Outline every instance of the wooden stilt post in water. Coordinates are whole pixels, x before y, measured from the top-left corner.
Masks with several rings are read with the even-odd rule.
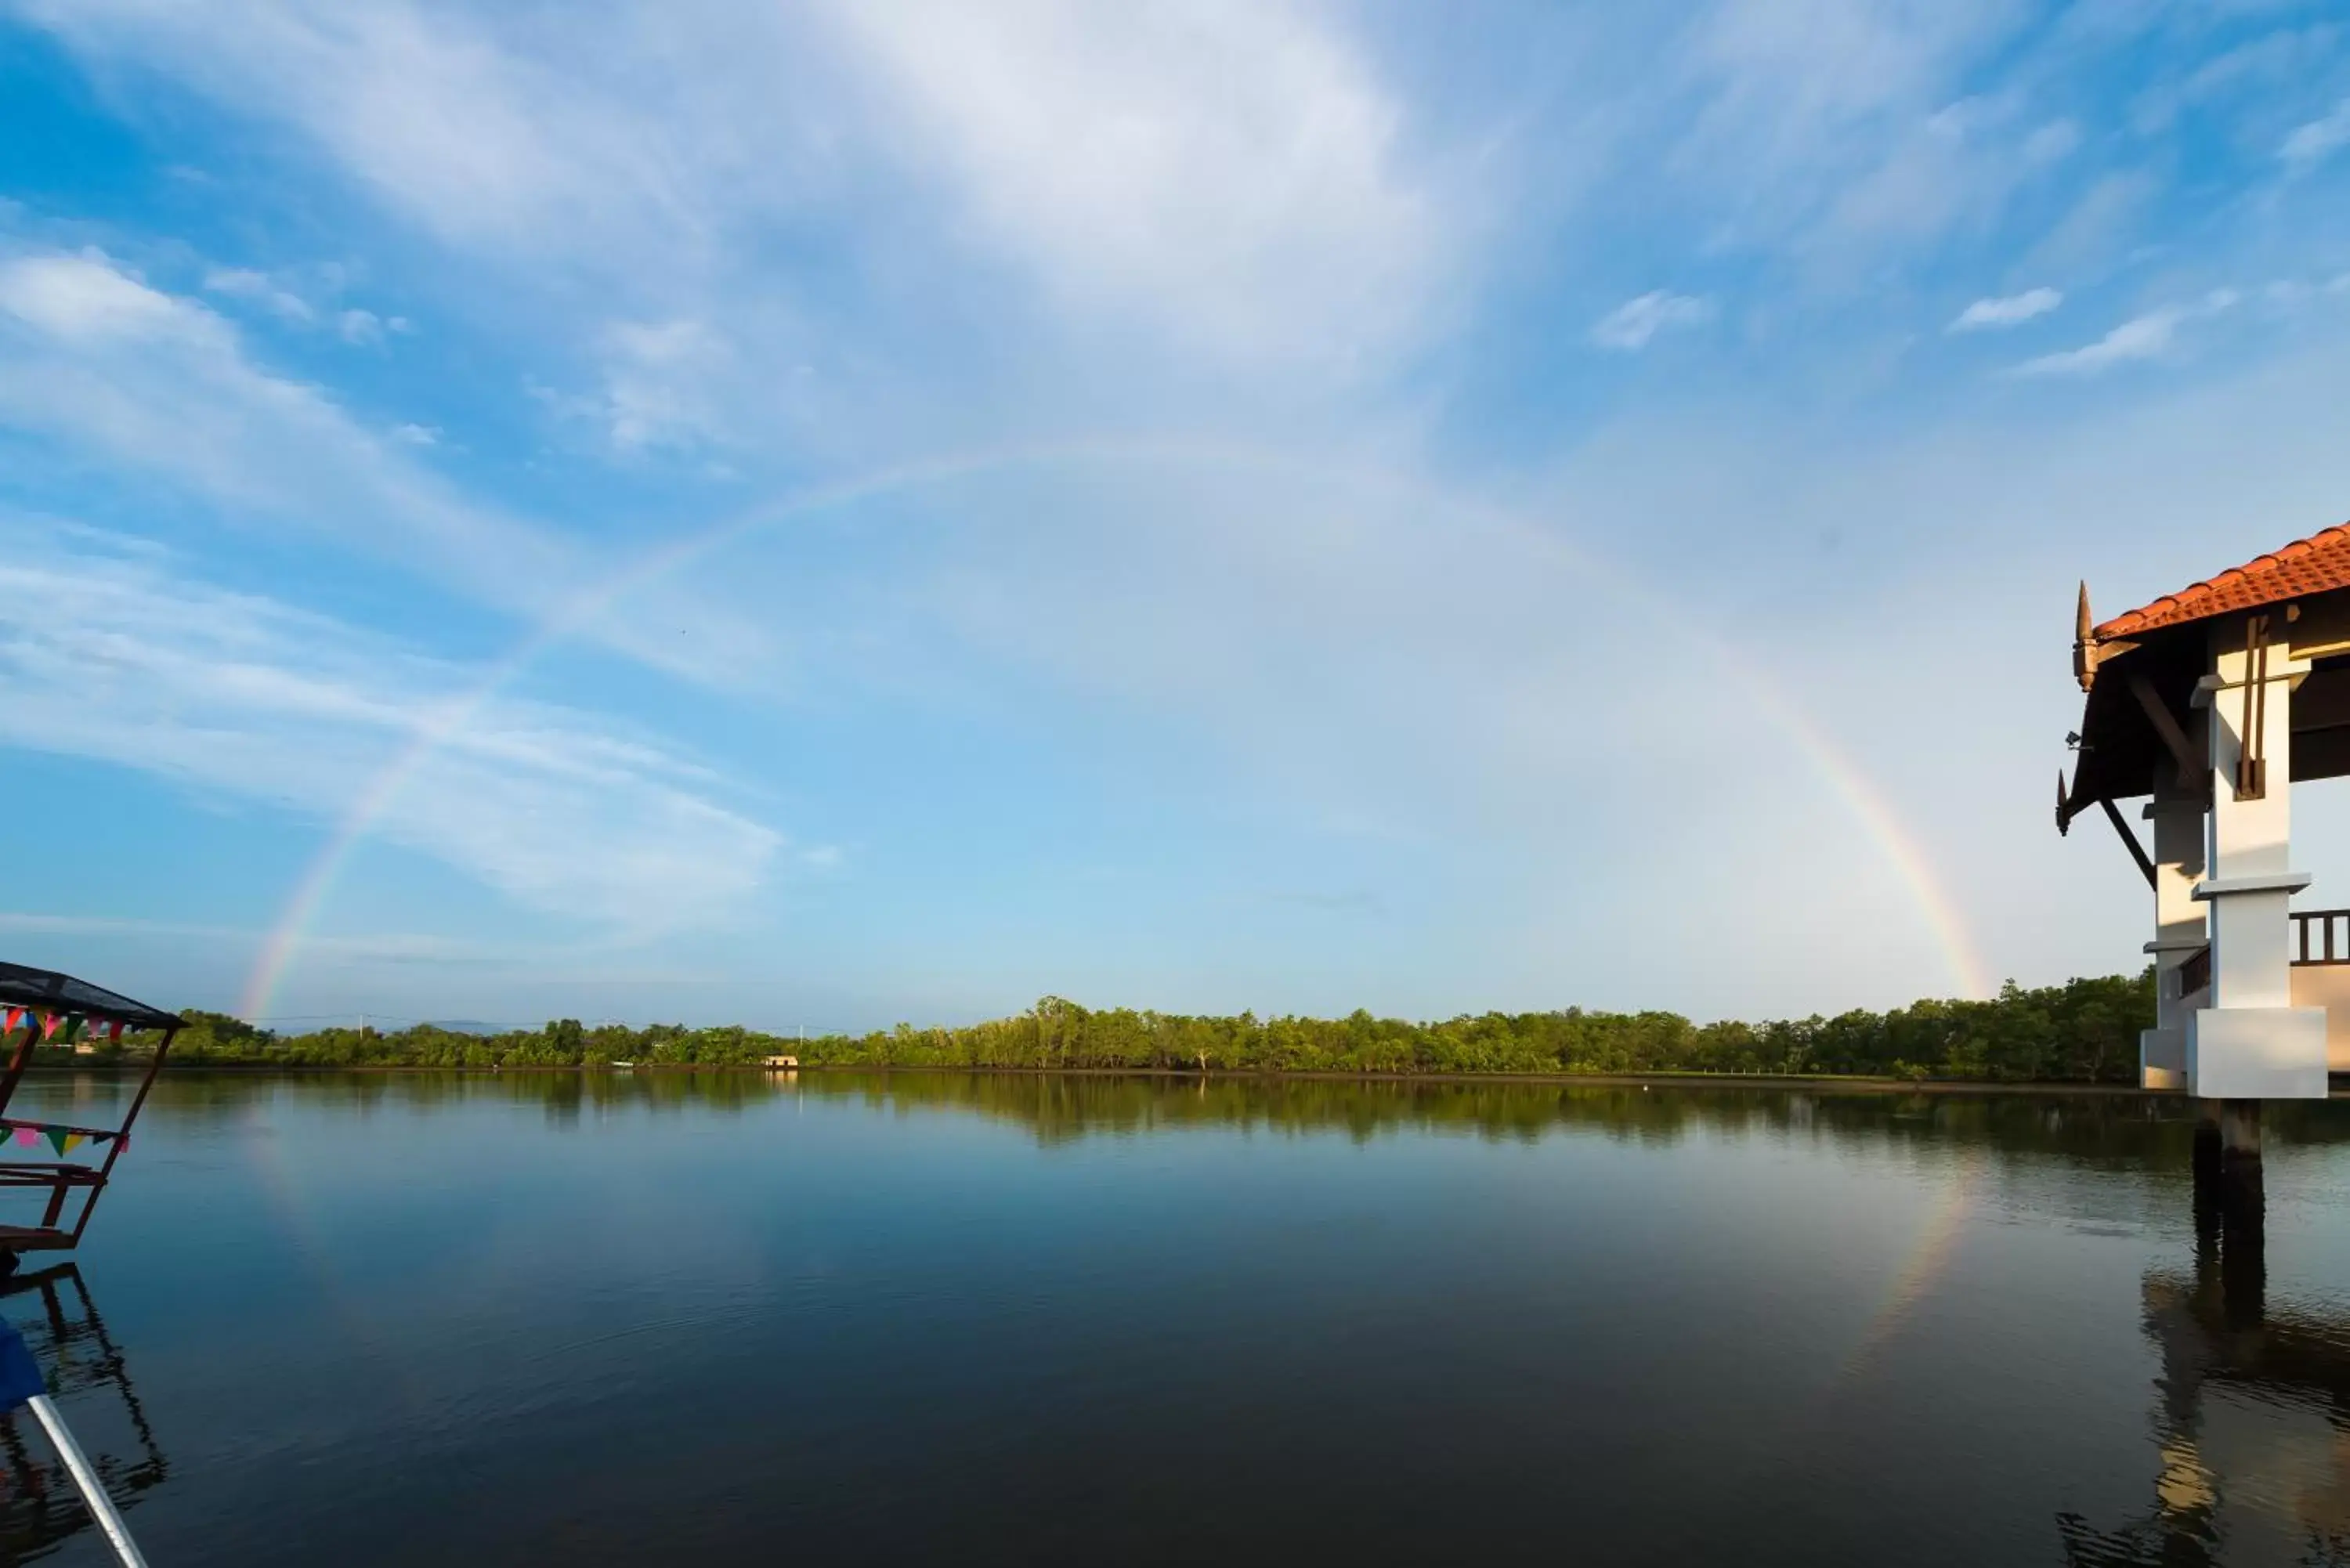
[[[2220,1195],[2222,1137],[2217,1108],[2211,1102],[2201,1102],[2195,1124],[2192,1148],[2192,1171],[2197,1198],[2216,1203]]]
[[[2265,1291],[2264,1186],[2262,1156],[2261,1101],[2249,1099],[2221,1101],[2219,1193],[2221,1231],[2220,1268],[2228,1321],[2239,1326],[2252,1327],[2263,1321]]]

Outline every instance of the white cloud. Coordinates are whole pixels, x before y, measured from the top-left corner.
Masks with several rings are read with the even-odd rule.
[[[2050,287],[2037,287],[2014,296],[1981,298],[1970,305],[1949,325],[1948,331],[1959,332],[1990,328],[2002,328],[2019,325],[2056,309],[2063,302],[2063,294]]]
[[[2024,14],[2015,0],[1952,6],[1870,0],[1713,0],[1669,48],[1698,103],[1669,165],[1683,180],[1718,202],[1723,235],[1767,244],[1792,244],[1816,261],[1834,263],[1885,244],[1931,241],[1963,217],[1992,209],[2031,163],[2033,147],[2045,158],[2064,135],[2043,124],[2035,133],[2012,124],[2014,105],[1969,95],[1971,68],[2005,42]]]
[[[726,424],[721,399],[710,390],[733,369],[733,354],[724,338],[696,320],[679,320],[656,324],[621,323],[609,329],[604,362],[605,397],[592,410],[605,424],[613,449],[632,455],[654,448],[684,448],[725,437]]]
[[[307,324],[315,320],[317,313],[308,302],[259,271],[243,268],[214,268],[206,274],[203,285],[205,291],[256,302],[286,320]]]
[[[246,301],[286,321],[303,327],[330,328],[346,342],[355,345],[380,344],[386,332],[407,333],[411,325],[400,316],[386,319],[369,308],[336,306],[332,297],[343,288],[342,268],[330,265],[311,270],[319,275],[307,279],[307,293],[294,281],[251,268],[213,268],[205,273],[203,292]]]
[[[14,745],[102,760],[329,821],[339,819],[422,735],[439,738],[384,805],[376,833],[448,864],[531,908],[637,932],[701,921],[732,908],[758,886],[783,839],[712,798],[719,782],[705,768],[649,739],[573,710],[499,698],[473,705],[479,672],[422,657],[317,616],[173,575],[152,548],[104,549],[102,536],[84,534],[77,548],[19,526],[0,558],[0,737]]]
[[[840,0],[831,13],[873,71],[888,100],[879,120],[911,134],[900,153],[951,179],[989,244],[1027,263],[1066,295],[1084,303],[1109,303],[1225,353],[1338,360],[1410,331],[1409,313],[1437,259],[1441,217],[1430,194],[1411,182],[1400,163],[1403,108],[1314,8],[1274,0],[1217,0],[1187,5],[1106,7],[1076,0],[1034,0],[982,7],[944,0],[872,5]]]
[[[1630,299],[1601,317],[1591,328],[1591,339],[1601,348],[1623,351],[1638,351],[1660,332],[1696,327],[1712,318],[1714,307],[1709,299],[1657,290]]]
[[[2025,377],[2092,375],[2122,364],[2158,358],[2168,349],[2188,313],[2177,307],[2166,307],[2135,317],[2117,326],[2095,342],[2077,348],[2040,357],[2016,366],[2012,373]]]
[[[17,260],[0,270],[0,308],[61,342],[83,347],[124,338],[172,337],[182,339],[216,339],[216,326],[200,313],[191,313],[111,265],[101,254],[88,251],[77,255],[44,255]]]
[[[99,254],[0,258],[0,424],[39,432],[99,453],[130,472],[159,475],[241,518],[266,518],[331,533],[498,607],[537,618],[560,618],[609,571],[553,532],[467,500],[415,461],[413,437],[380,437],[362,428],[316,387],[270,374],[248,358],[234,326],[198,302],[155,290]],[[772,643],[752,623],[657,587],[638,617],[599,618],[581,633],[680,672],[732,680],[764,659]],[[691,640],[650,629],[655,622],[695,627]]]
[[[2070,119],[2060,119],[2040,126],[2029,135],[2023,143],[2022,153],[2027,163],[2042,165],[2056,162],[2070,155],[2080,144],[2081,133],[2076,124]]]
[[[2350,98],[2344,98],[2328,115],[2300,126],[2288,137],[2279,149],[2279,156],[2291,166],[2311,167],[2350,143]]]
[[[745,11],[731,5],[620,4],[563,15],[360,0],[336,5],[260,0],[228,16],[159,0],[19,0],[20,8],[87,57],[146,66],[244,114],[290,125],[387,205],[453,245],[598,277],[616,318],[723,317],[705,296],[737,288],[744,241],[784,225],[836,218],[838,193],[911,205],[912,244],[956,241],[1023,269],[1057,302],[1104,312],[1189,353],[1341,367],[1413,337],[1461,219],[1465,178],[1420,179],[1406,165],[1404,110],[1345,32],[1314,0],[1209,0],[1180,5],[1102,6],[1081,0],[1021,0],[983,7],[931,0]]]
[[[2240,290],[2221,286],[2210,290],[2192,306],[2166,306],[2125,321],[2095,342],[2073,349],[2039,357],[2013,367],[2010,374],[2024,377],[2095,375],[2121,364],[2160,358],[2171,348],[2183,324],[2229,312],[2242,300]]]
[[[324,6],[299,0],[258,0],[229,16],[168,0],[21,0],[17,8],[87,54],[150,63],[244,112],[292,122],[383,197],[449,239],[538,251],[578,236],[582,223],[611,234],[666,206],[661,145],[633,115],[614,115],[564,71],[510,54],[488,25],[400,0],[359,0]]]
[[[1949,100],[1948,83],[1966,60],[1994,43],[2013,19],[2014,5],[1997,3],[1968,7],[1881,3],[1877,0],[1718,0],[1691,33],[1691,67],[1716,85],[1720,95],[1710,112],[1714,130],[1762,138],[1760,151],[1785,160],[1804,159],[1821,141],[1835,139],[1843,129],[1888,111],[1903,115],[1919,104]]]

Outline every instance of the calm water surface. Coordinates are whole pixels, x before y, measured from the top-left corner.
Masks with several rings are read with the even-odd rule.
[[[749,1077],[177,1078],[158,1090],[78,1268],[0,1303],[64,1376],[66,1413],[105,1461],[157,1568],[199,1564],[866,1563],[2324,1563],[2350,1556],[2350,1104],[2271,1123],[2264,1253],[2198,1235],[2183,1108],[2133,1097],[1897,1097],[1698,1088],[1419,1087],[810,1075],[795,1084]],[[41,1439],[4,1431],[0,1560],[108,1561],[78,1510],[39,1491]],[[111,1114],[115,1084],[55,1079],[27,1086],[19,1115]]]

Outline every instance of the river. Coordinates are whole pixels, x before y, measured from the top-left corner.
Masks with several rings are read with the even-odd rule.
[[[2131,1096],[1871,1094],[1710,1087],[1419,1085],[817,1075],[173,1076],[161,1085],[70,1273],[23,1274],[4,1306],[63,1379],[63,1409],[104,1463],[156,1568],[200,1564],[1441,1563],[2049,1563],[2338,1562],[2350,1549],[2350,1106],[2299,1106],[2269,1125],[2264,1239],[2198,1228],[2185,1106]],[[108,1562],[28,1426],[6,1449],[0,1561]],[[107,1079],[28,1081],[12,1115],[110,1118],[125,1086]]]

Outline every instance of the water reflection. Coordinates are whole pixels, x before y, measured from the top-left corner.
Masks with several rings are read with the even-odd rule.
[[[2201,1183],[2194,1106],[2136,1095],[950,1074],[192,1075],[166,1081],[99,1267],[159,1425],[195,1432],[165,1487],[135,1398],[108,1450],[159,1563],[766,1561],[782,1544],[815,1561],[1519,1563],[1559,1551],[1595,1562],[2297,1563],[2350,1554],[2350,1104],[2276,1113],[2267,1186]],[[77,1279],[57,1274],[52,1320],[81,1307]],[[85,1528],[55,1485],[54,1525]],[[113,1091],[55,1079],[51,1099]],[[44,1549],[28,1512],[16,1553]],[[87,1532],[61,1558],[98,1562]]]
[[[536,1106],[552,1129],[581,1126],[617,1112],[732,1116],[774,1108],[778,1101],[851,1102],[898,1115],[948,1110],[1019,1125],[1045,1145],[1200,1126],[1347,1134],[1360,1141],[1402,1132],[1460,1131],[1494,1139],[1532,1140],[1556,1129],[1585,1129],[1626,1141],[1665,1146],[1696,1133],[1815,1134],[1823,1143],[1853,1139],[1982,1147],[1999,1152],[2040,1154],[2110,1169],[2185,1168],[2195,1116],[2189,1101],[2099,1091],[1956,1092],[1826,1087],[1815,1091],[1748,1088],[1731,1082],[1680,1082],[1650,1088],[1613,1083],[1201,1077],[1191,1075],[760,1071],[598,1073],[520,1071],[495,1075],[434,1072],[284,1075],[227,1072],[176,1075],[159,1091],[159,1110],[180,1126],[239,1124],[259,1101],[296,1102],[341,1113],[422,1112],[467,1105]],[[2292,1145],[2350,1144],[2350,1119],[2322,1105],[2270,1106],[2270,1134]],[[41,1085],[59,1102],[106,1101],[119,1092],[114,1082],[96,1076]]]
[[[122,1351],[109,1334],[77,1265],[68,1262],[0,1282],[0,1301],[12,1303],[7,1315],[22,1333],[58,1403],[117,1504],[128,1511],[143,1493],[165,1481],[170,1470],[128,1370]],[[0,1417],[0,1562],[20,1563],[46,1556],[69,1538],[95,1528],[91,1514],[30,1417]],[[22,1309],[26,1303],[38,1307],[28,1316]]]
[[[2199,1127],[2195,1158],[2193,1262],[2191,1271],[2156,1267],[2142,1277],[2143,1331],[2161,1360],[2151,1425],[2159,1459],[2147,1513],[2117,1529],[2099,1530],[2076,1514],[2059,1516],[2067,1563],[2077,1564],[2331,1563],[2350,1561],[2350,1317],[2268,1303],[2264,1185],[2258,1160],[2221,1162],[2215,1127]]]

